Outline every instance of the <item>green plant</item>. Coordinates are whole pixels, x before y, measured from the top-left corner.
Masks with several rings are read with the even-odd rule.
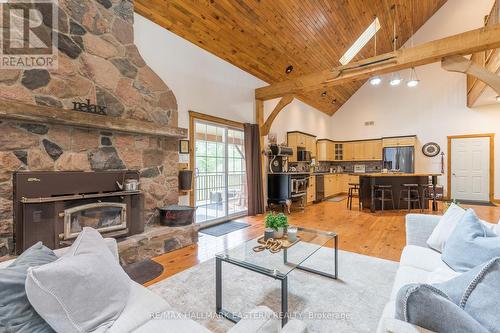
[[[286,215],[282,213],[280,213],[276,214],[275,212],[271,212],[266,216],[265,221],[265,227],[267,228],[271,228],[277,231],[280,228],[284,228],[288,227],[288,219]]]

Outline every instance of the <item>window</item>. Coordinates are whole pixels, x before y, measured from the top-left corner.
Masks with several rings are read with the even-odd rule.
[[[378,18],[374,18],[376,19],[370,25],[361,35],[339,60],[342,65],[348,64],[359,52],[369,41],[377,32],[381,28]]]
[[[195,119],[193,123],[194,127],[194,167],[195,173],[194,196],[194,202],[196,209],[196,223],[202,223],[224,221],[230,218],[245,215],[247,211],[246,173],[244,149],[244,135],[242,130],[213,122]]]

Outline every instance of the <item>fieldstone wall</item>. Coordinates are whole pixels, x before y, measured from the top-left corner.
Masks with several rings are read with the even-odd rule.
[[[0,98],[30,104],[71,109],[74,101],[84,101],[88,99],[94,104],[107,105],[108,116],[145,121],[177,127],[177,103],[173,93],[157,74],[148,67],[133,42],[133,2],[129,0],[59,0],[58,55],[59,68],[52,70],[39,69],[27,70],[0,70]],[[0,257],[12,251],[13,222],[12,217],[12,173],[17,170],[76,170],[81,171],[135,169],[141,171],[141,186],[145,193],[146,219],[150,222],[155,208],[160,205],[178,203],[177,169],[178,155],[178,139],[125,134],[52,125],[13,122],[0,120]]]

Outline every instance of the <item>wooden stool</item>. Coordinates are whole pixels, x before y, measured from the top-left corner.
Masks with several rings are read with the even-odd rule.
[[[422,206],[420,194],[419,189],[419,185],[417,184],[403,184],[401,185],[400,196],[398,205],[398,209],[400,209],[401,200],[407,203],[407,207],[408,211],[411,211],[412,205],[413,202],[418,203],[419,208],[422,212]]]
[[[395,206],[393,194],[393,190],[392,185],[375,185],[375,201],[381,201],[381,211],[383,212],[385,208],[385,202],[391,202],[392,206],[392,209],[395,209]],[[390,194],[390,197],[386,196],[386,194]]]
[[[426,200],[427,201],[433,200],[438,200],[442,198],[442,185],[436,185],[435,187],[430,183],[427,183],[419,185],[422,187],[422,210],[424,210]]]
[[[347,208],[350,210],[352,210],[352,204],[353,198],[360,198],[360,196],[359,189],[360,191],[359,183],[349,183],[347,203]],[[362,201],[358,200],[358,209],[361,210],[361,202]]]

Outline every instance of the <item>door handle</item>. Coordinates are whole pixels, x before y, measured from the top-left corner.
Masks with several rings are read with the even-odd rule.
[[[456,176],[456,174],[454,173],[451,174],[454,176]]]

